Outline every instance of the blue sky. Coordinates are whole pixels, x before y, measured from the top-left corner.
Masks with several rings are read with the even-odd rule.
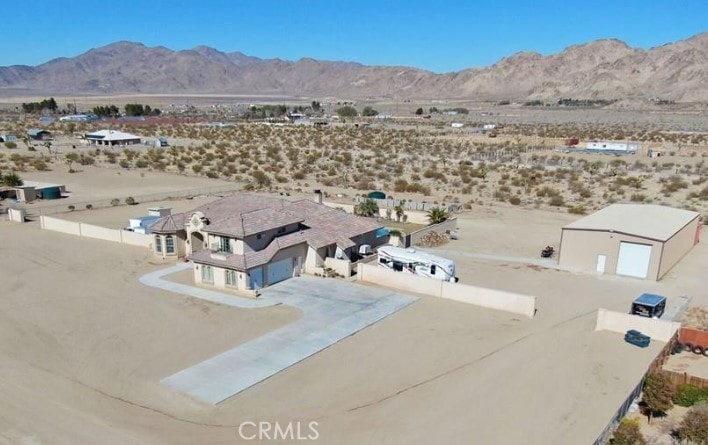
[[[471,1],[402,0],[380,1],[301,0],[297,1],[183,0],[5,0],[3,4],[3,23],[0,29],[0,65],[26,64],[36,65],[60,56],[73,57],[90,49],[121,40],[138,41],[150,46],[162,45],[172,49],[187,49],[204,44],[226,52],[237,51],[258,57],[296,60],[302,57],[331,60],[355,61],[370,64],[415,66],[437,72],[446,72],[493,64],[501,58],[520,51],[534,51],[551,54],[571,45],[601,38],[618,38],[635,47],[648,48],[708,31],[708,0],[675,0],[519,1]]]

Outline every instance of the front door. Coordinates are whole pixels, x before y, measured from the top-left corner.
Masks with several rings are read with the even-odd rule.
[[[596,269],[598,273],[604,274],[606,265],[606,255],[598,255],[597,258],[597,265]]]

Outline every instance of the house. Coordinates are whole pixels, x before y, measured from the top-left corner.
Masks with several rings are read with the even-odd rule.
[[[355,216],[321,204],[321,194],[316,194],[316,200],[291,201],[283,199],[243,194],[235,194],[196,208],[192,211],[163,217],[149,226],[155,237],[154,254],[162,256],[187,257],[193,262],[195,282],[220,288],[251,291],[276,283],[301,273],[323,273],[327,263],[338,262],[348,264],[359,259],[359,246],[366,245],[374,247],[388,242],[388,232],[374,220]]]
[[[90,145],[97,145],[110,146],[121,145],[119,146],[127,145],[140,144],[141,140],[140,136],[115,130],[101,130],[95,132],[86,134],[85,138]]]
[[[559,264],[565,268],[613,274],[659,281],[700,239],[701,222],[699,213],[691,211],[656,205],[626,204],[613,204],[568,225],[562,229]]]
[[[11,133],[2,133],[4,134],[0,134],[0,142],[17,142],[17,137],[15,134]]]
[[[51,132],[48,131],[48,130],[32,128],[27,131],[27,134],[30,139],[39,141],[47,139],[51,137]]]

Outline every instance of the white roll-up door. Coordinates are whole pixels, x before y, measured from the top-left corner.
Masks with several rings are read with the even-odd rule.
[[[619,252],[616,271],[616,274],[640,278],[645,278],[647,277],[651,256],[652,246],[648,245],[626,242],[621,242]]]

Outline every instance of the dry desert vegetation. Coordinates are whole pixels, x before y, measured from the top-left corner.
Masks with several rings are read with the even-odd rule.
[[[54,133],[54,139],[46,142],[21,141],[0,150],[0,172],[26,172],[46,170],[62,170],[79,173],[88,166],[136,171],[168,172],[241,183],[248,189],[287,192],[308,192],[318,187],[344,199],[373,190],[381,190],[393,197],[439,203],[458,203],[467,208],[474,204],[497,204],[557,210],[582,214],[615,202],[627,202],[664,204],[696,210],[706,215],[708,209],[708,136],[705,132],[665,130],[659,123],[635,125],[618,123],[556,122],[541,124],[510,123],[499,125],[494,134],[452,129],[445,118],[433,119],[394,119],[383,122],[363,119],[316,128],[311,126],[281,126],[247,123],[221,127],[163,119],[132,123],[55,123],[45,127]],[[158,149],[140,145],[124,147],[88,147],[73,135],[108,128],[130,132],[145,138],[166,137],[172,146]],[[562,147],[564,139],[572,136],[582,140],[625,140],[641,142],[641,150],[636,155],[618,156],[569,152]],[[22,136],[32,124],[26,122],[7,122],[4,129]],[[662,157],[648,158],[648,150],[661,153]],[[466,122],[466,129],[482,123]],[[481,113],[493,120],[494,113]]]

